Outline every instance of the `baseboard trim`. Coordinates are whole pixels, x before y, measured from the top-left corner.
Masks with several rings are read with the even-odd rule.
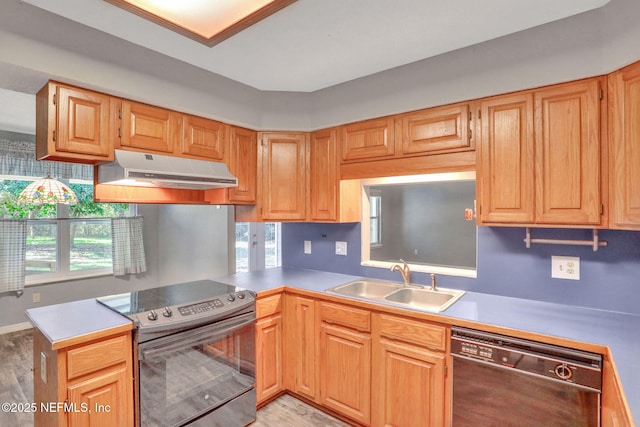
[[[15,332],[32,328],[32,325],[29,321],[25,322],[14,324],[3,326],[0,327],[0,335]]]

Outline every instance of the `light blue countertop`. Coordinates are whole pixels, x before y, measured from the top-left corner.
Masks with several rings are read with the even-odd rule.
[[[460,300],[443,312],[432,314],[449,318],[449,323],[455,324],[455,319],[541,334],[549,336],[607,346],[611,349],[627,400],[633,415],[640,414],[640,323],[640,316],[586,308],[471,292],[467,292]],[[322,293],[328,288],[361,278],[354,276],[309,270],[279,268],[250,273],[241,273],[214,279],[216,280],[258,292],[282,286],[287,286]]]
[[[70,339],[108,329],[128,325],[133,326],[130,319],[107,308],[93,299],[86,299],[71,302],[51,305],[26,310],[26,314],[31,323],[42,332],[47,339],[53,344]]]
[[[549,336],[607,346],[611,349],[627,400],[633,415],[640,414],[640,316],[550,303],[471,292],[467,292],[459,301],[443,312],[431,314],[449,319],[448,323],[455,324],[457,319],[482,324],[525,331]],[[131,320],[110,310],[93,299],[71,302],[26,310],[27,315],[32,323],[41,330],[52,343],[91,333],[108,328],[131,324]],[[322,293],[328,288],[361,278],[354,276],[310,270],[279,268],[249,273],[242,273],[212,279],[257,292],[265,291],[284,286]]]

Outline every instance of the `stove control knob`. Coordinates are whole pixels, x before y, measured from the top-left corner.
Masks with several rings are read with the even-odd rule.
[[[238,293],[237,296],[238,299],[243,299],[245,298],[245,294],[243,293]]]
[[[227,300],[231,302],[235,301],[235,296],[233,294],[229,294],[227,297]]]
[[[153,310],[151,310],[148,315],[147,318],[152,321],[153,321],[157,320],[158,316],[156,312]]]
[[[165,307],[163,311],[163,316],[166,317],[172,317],[173,313],[171,309],[169,307]]]

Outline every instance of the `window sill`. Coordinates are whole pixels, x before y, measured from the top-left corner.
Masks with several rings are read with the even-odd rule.
[[[449,267],[436,266],[420,264],[413,264],[409,263],[409,265],[411,272],[430,273],[462,277],[473,278],[477,278],[477,270]],[[360,262],[362,266],[380,268],[390,269],[392,265],[397,263],[382,261],[368,260]]]
[[[73,272],[64,274],[60,273],[46,273],[29,276],[28,275],[25,281],[25,287],[44,285],[75,280],[107,276],[111,276],[113,272],[112,268],[104,269]]]

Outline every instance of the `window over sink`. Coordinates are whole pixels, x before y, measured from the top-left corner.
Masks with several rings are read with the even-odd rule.
[[[362,265],[387,268],[402,259],[409,263],[412,271],[471,277],[476,277],[477,253],[477,229],[473,216],[475,201],[475,172],[447,173],[367,179],[361,181],[364,188],[362,236]]]

